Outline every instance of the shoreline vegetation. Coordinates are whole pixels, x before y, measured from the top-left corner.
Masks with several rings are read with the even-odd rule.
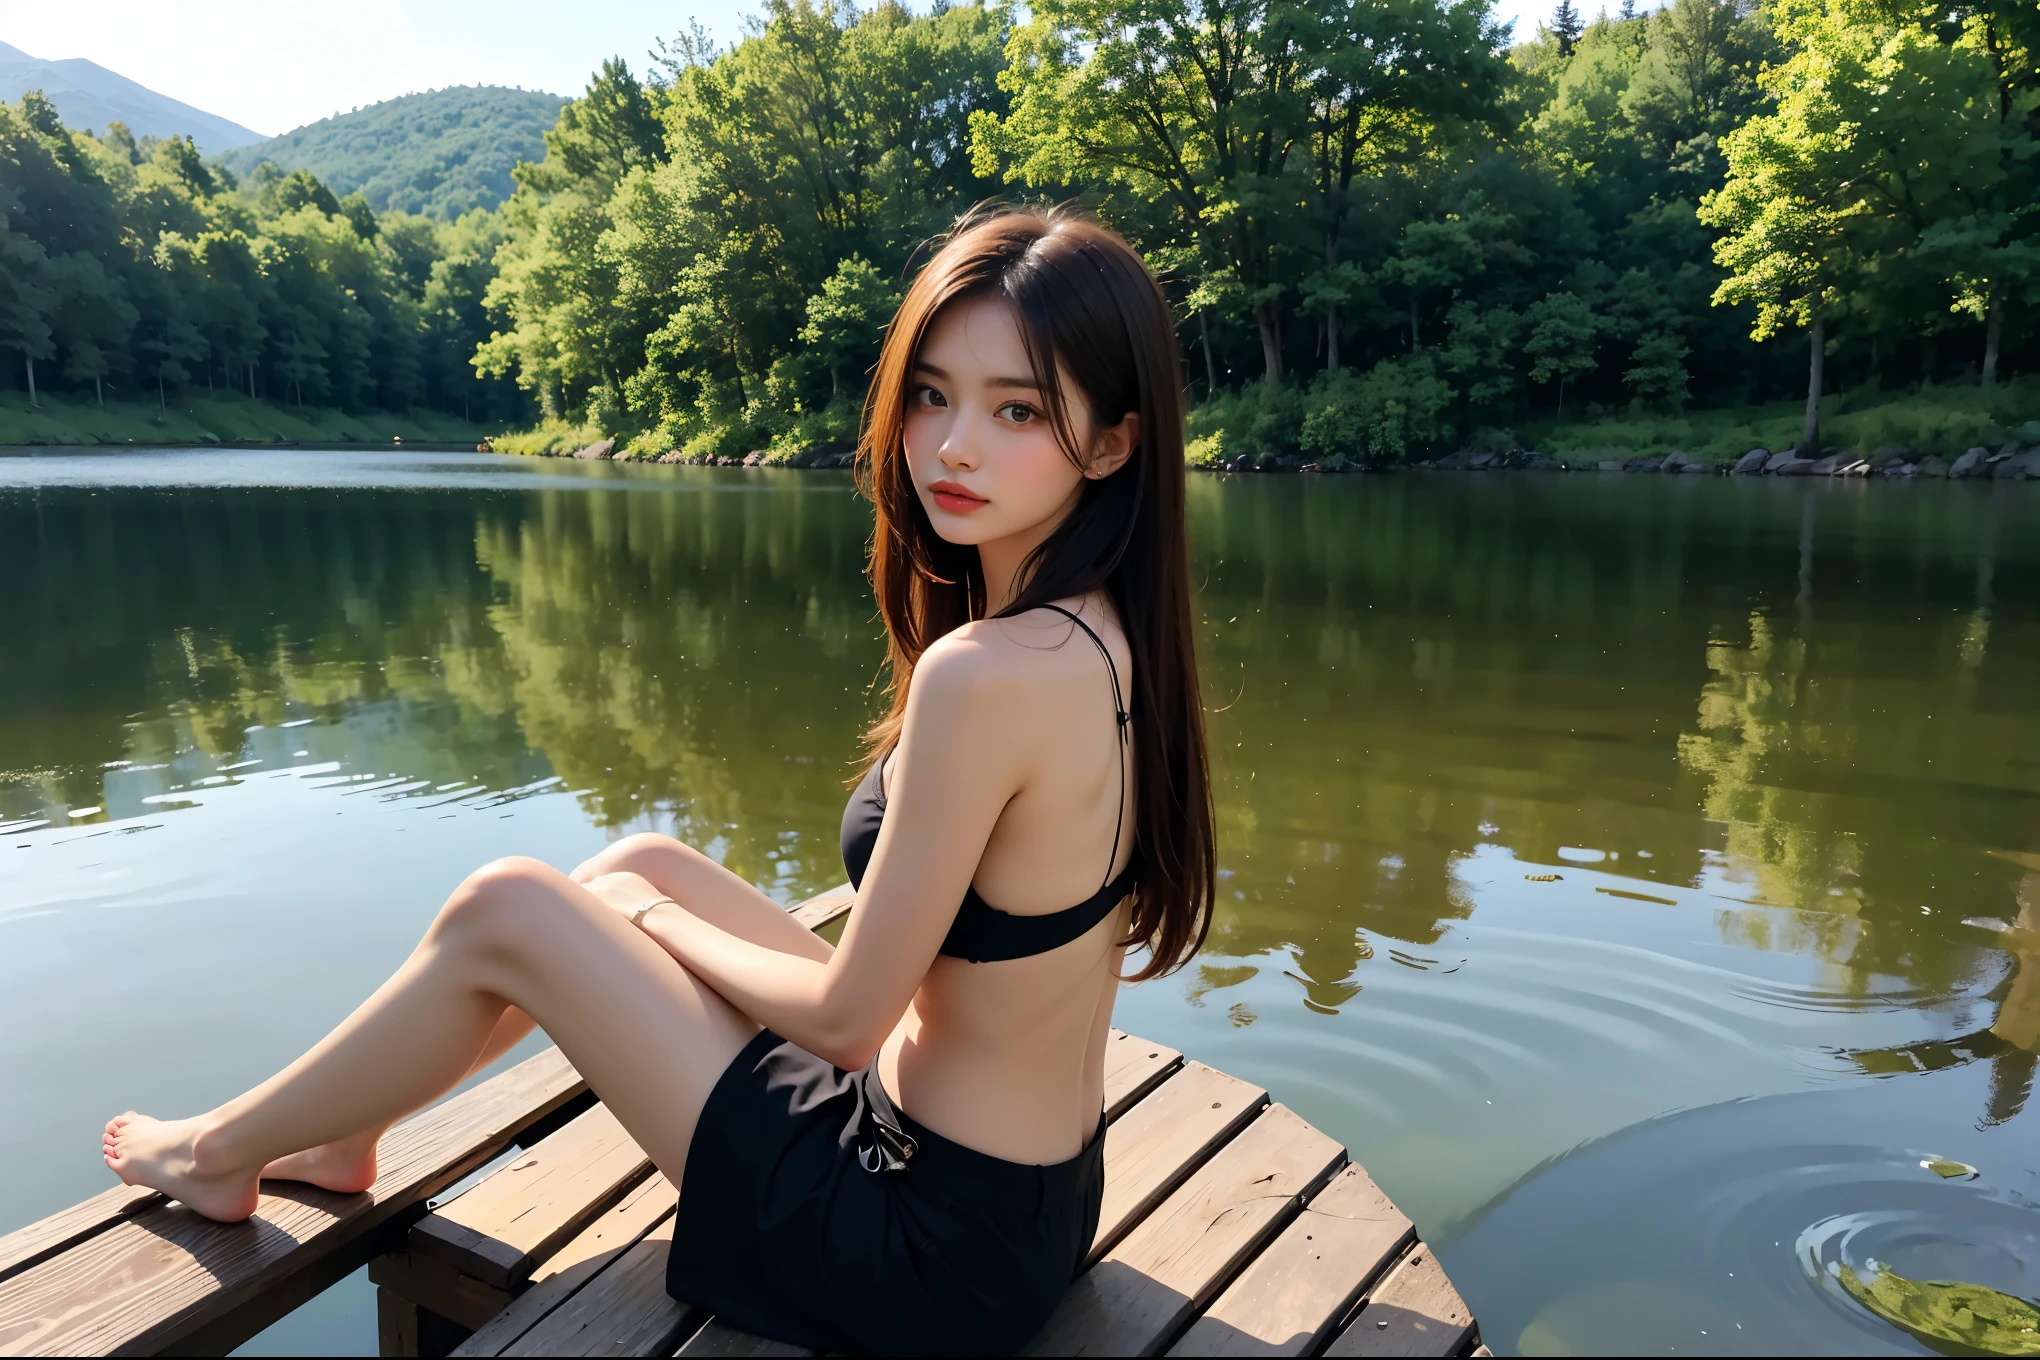
[[[1445,456],[1389,462],[1368,459],[1364,449],[1298,450],[1295,446],[1228,455],[1227,432],[1203,406],[1192,410],[1187,466],[1200,471],[1357,473],[1399,470],[1582,470],[2004,478],[2040,480],[2040,419],[2017,419],[2023,411],[2040,409],[2040,379],[2013,379],[1989,391],[1964,386],[1902,396],[1866,391],[1830,396],[1821,414],[1830,439],[1815,458],[1797,454],[1795,439],[1801,417],[1797,402],[1662,416],[1610,416],[1514,432],[1489,429]],[[788,451],[761,448],[742,455],[646,447],[644,439],[599,435],[595,428],[550,421],[530,429],[491,432],[488,426],[429,411],[397,413],[279,405],[230,392],[187,394],[176,407],[137,401],[84,402],[46,395],[32,408],[20,394],[0,393],[0,446],[431,444],[513,455],[676,465],[848,468],[854,449],[846,443]]]
[[[1453,467],[1487,466],[1598,468],[1607,463],[1720,465],[1724,471],[1758,449],[1781,452],[1796,449],[1804,415],[1799,401],[1787,400],[1761,406],[1662,414],[1626,413],[1530,425],[1521,432],[1483,428],[1448,455],[1402,459],[1376,459],[1363,442],[1306,449],[1296,437],[1309,420],[1282,400],[1306,394],[1281,393],[1258,421],[1245,422],[1225,399],[1191,408],[1187,464],[1197,469],[1231,471],[1379,471],[1398,466]],[[1836,456],[1841,465],[1898,461],[1923,464],[1930,456],[1949,466],[1977,447],[1994,456],[2040,443],[2040,378],[2016,378],[1988,387],[1958,385],[1907,395],[1866,389],[1827,396],[1820,407],[1826,442],[1803,461],[1811,465]],[[718,466],[848,467],[852,448],[848,441],[790,450],[770,446],[740,454],[689,448],[661,449],[645,435],[603,434],[597,427],[556,421],[491,437],[491,451],[521,455]]]
[[[266,159],[240,173],[183,140],[69,129],[37,90],[0,112],[0,394],[55,392],[73,406],[111,394],[193,412],[198,392],[236,391],[296,410],[442,412],[485,424],[502,452],[622,454],[695,463],[835,464],[851,441],[882,332],[927,245],[975,204],[1080,203],[1144,252],[1175,306],[1195,466],[1373,468],[1531,451],[1570,465],[1681,455],[1722,463],[1760,447],[1821,459],[1901,447],[1953,462],[1972,448],[2030,444],[2040,402],[2040,34],[2031,0],[1678,0],[1586,21],[1570,0],[1526,33],[1500,23],[1487,0],[1084,0],[959,4],[919,14],[891,0],[765,0],[757,22],[728,47],[693,30],[661,43],[647,64],[607,60],[512,174],[508,198],[446,220],[393,210]],[[393,140],[346,162],[348,182],[371,183],[378,156],[442,182],[409,105],[335,117],[321,138],[381,127]],[[450,216],[467,202],[416,200]]]
[[[431,411],[392,412],[376,411],[348,412],[329,407],[298,407],[262,401],[231,392],[184,392],[171,403],[108,399],[104,404],[44,393],[32,408],[20,393],[0,393],[0,446],[273,445],[372,443],[424,443],[473,447],[486,438],[486,427]]]

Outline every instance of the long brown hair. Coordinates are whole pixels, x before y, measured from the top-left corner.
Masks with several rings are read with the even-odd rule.
[[[1140,868],[1127,944],[1147,946],[1152,955],[1139,980],[1178,968],[1196,953],[1208,929],[1215,884],[1215,837],[1201,702],[1194,653],[1186,538],[1182,386],[1170,307],[1154,278],[1124,239],[1072,211],[1001,208],[967,215],[912,283],[888,330],[867,396],[857,462],[860,488],[876,508],[868,573],[887,629],[890,709],[867,733],[872,761],[879,759],[899,740],[914,666],[933,641],[986,612],[985,585],[975,547],[948,543],[935,534],[912,484],[902,442],[914,359],[934,318],[957,301],[997,296],[1012,308],[1063,451],[1081,467],[1084,459],[1056,361],[1074,376],[1093,428],[1109,428],[1138,412],[1138,447],[1117,472],[1086,482],[1076,508],[1023,565],[1016,595],[1001,617],[1103,589],[1113,603],[1132,653],[1134,845]]]

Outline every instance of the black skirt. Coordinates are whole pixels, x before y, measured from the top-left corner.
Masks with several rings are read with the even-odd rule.
[[[730,1063],[706,1102],[687,1159],[668,1267],[667,1290],[746,1331],[820,1351],[890,1354],[1012,1353],[1040,1328],[1081,1265],[1097,1230],[1103,1191],[1103,1119],[1086,1149],[1063,1163],[1033,1166],[992,1157],[938,1135],[892,1106],[872,1066],[848,1073],[765,1030]]]

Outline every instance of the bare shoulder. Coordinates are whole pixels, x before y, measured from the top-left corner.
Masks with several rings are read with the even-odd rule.
[[[1008,712],[1031,701],[1057,704],[1069,698],[1090,699],[1100,681],[1101,659],[1091,640],[1067,615],[1043,607],[1014,616],[973,621],[942,638],[928,650],[916,667],[914,685],[921,686],[925,674],[933,686],[995,704]],[[1094,606],[1081,616],[1106,649],[1123,684],[1130,664],[1129,649],[1116,623]]]

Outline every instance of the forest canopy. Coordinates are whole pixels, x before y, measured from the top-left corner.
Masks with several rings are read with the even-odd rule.
[[[38,379],[102,400],[109,389],[162,402],[190,387],[230,390],[289,404],[400,411],[416,407],[508,420],[523,414],[516,389],[477,378],[469,358],[491,330],[482,305],[502,227],[492,214],[470,213],[454,223],[374,210],[357,194],[338,197],[314,175],[266,164],[244,179],[202,160],[189,139],[135,139],[117,122],[101,137],[66,129],[49,102],[32,90],[19,105],[0,104],[0,344],[21,357],[20,376],[33,402]]]
[[[1516,42],[1480,0],[1038,0],[1026,10],[771,0],[742,42],[718,48],[696,30],[665,43],[641,70],[611,60],[561,113],[499,209],[436,224],[341,197],[308,172],[234,174],[177,148],[63,133],[27,105],[0,113],[0,251],[40,251],[47,280],[0,302],[0,341],[82,383],[118,349],[127,374],[172,384],[255,365],[267,390],[333,402],[486,400],[495,419],[521,398],[549,428],[617,433],[638,453],[794,455],[848,441],[883,325],[929,241],[969,206],[988,199],[1084,202],[1147,252],[1177,307],[1199,455],[1286,453],[1370,460],[1402,459],[1561,417],[1741,406],[1845,386],[1896,391],[2031,372],[2040,343],[2039,12],[2027,1],[1689,0],[1580,22],[1570,4]],[[30,162],[105,213],[100,245],[66,238],[20,189]],[[105,286],[84,279],[91,256],[112,260]]]
[[[393,210],[450,221],[473,209],[493,209],[512,193],[514,166],[543,156],[543,134],[555,124],[565,100],[549,93],[491,86],[454,87],[400,97],[312,123],[271,139],[224,153],[218,160],[237,176],[246,176],[267,160],[286,172],[303,169],[317,176],[338,194],[357,192],[378,212]]]

